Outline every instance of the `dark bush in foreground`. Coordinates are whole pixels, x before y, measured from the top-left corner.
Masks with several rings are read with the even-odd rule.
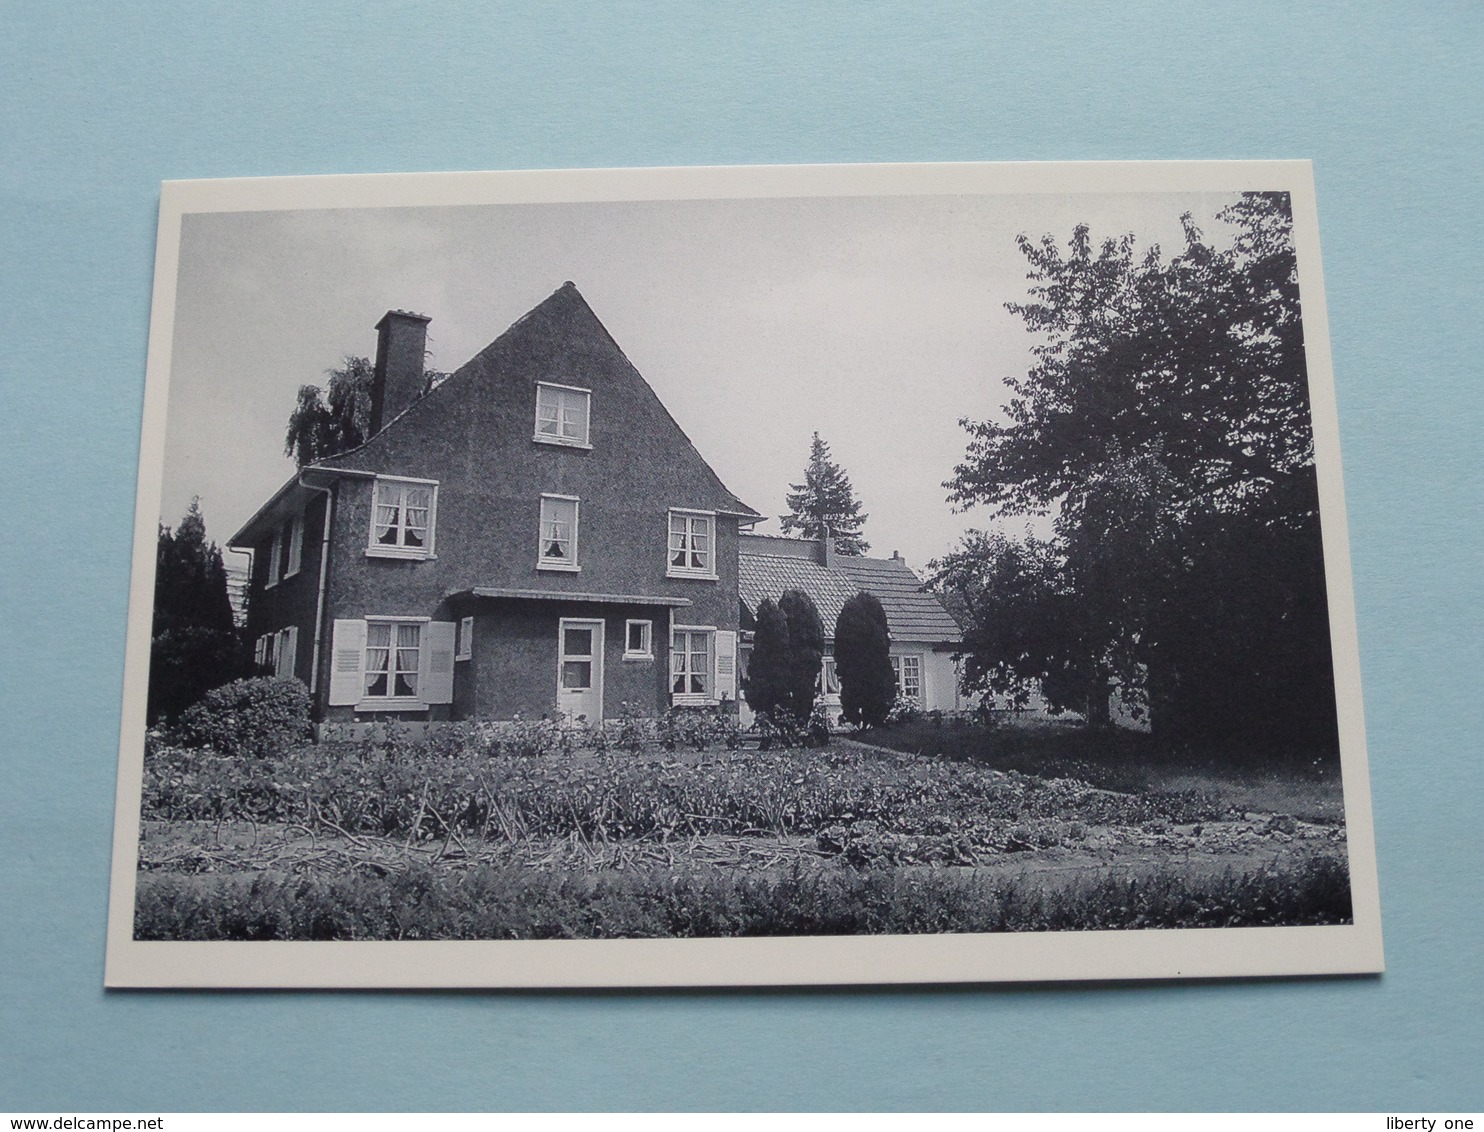
[[[208,746],[225,755],[261,758],[280,755],[309,737],[311,702],[306,686],[296,678],[264,678],[237,680],[209,692],[182,714],[176,737],[187,746]]]
[[[350,872],[312,878],[265,874],[253,878],[142,874],[138,882],[135,937],[144,940],[330,940],[793,936],[1228,927],[1327,924],[1351,921],[1350,891],[1343,862],[1322,857],[1294,870],[1187,879],[1166,871],[1135,879],[1111,878],[1050,891],[1022,878],[994,879],[941,870],[852,873],[797,868],[779,877],[656,871],[604,875],[594,879],[572,874],[488,867],[445,873],[423,865],[386,877]]]

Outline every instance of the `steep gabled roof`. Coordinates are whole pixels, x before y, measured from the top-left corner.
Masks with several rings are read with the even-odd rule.
[[[961,628],[931,591],[925,591],[921,580],[902,560],[839,556],[829,568],[795,554],[774,555],[744,552],[739,555],[739,594],[750,613],[765,599],[777,600],[786,589],[799,589],[808,594],[818,607],[827,637],[831,635],[844,602],[860,591],[870,592],[882,602],[892,639],[905,642],[955,642],[961,639]]]
[[[643,391],[684,442],[701,481],[696,499],[712,510],[750,520],[761,518],[759,513],[739,500],[720,480],[643,377],[634,366],[570,280],[520,318],[476,356],[386,424],[382,430],[359,447],[311,465],[306,471],[333,472],[377,471],[381,449],[394,442],[402,431],[416,426],[427,405],[438,399],[468,395],[472,384],[505,367],[521,366],[529,352],[550,353],[554,344],[568,340],[601,341],[617,358],[628,375]]]

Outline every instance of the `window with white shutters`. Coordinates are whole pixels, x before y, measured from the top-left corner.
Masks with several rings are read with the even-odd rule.
[[[283,577],[293,576],[300,571],[302,564],[304,529],[304,516],[300,514],[293,517],[287,525],[287,559]]]
[[[432,704],[451,703],[457,625],[452,622],[439,622],[413,618],[335,619],[332,630],[329,703],[368,712],[421,710]]]

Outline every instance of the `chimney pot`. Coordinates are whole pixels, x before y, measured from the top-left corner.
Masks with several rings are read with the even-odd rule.
[[[410,407],[425,391],[424,363],[428,317],[403,310],[390,310],[377,322],[378,342],[372,386],[369,430],[371,437],[380,432],[385,424]]]

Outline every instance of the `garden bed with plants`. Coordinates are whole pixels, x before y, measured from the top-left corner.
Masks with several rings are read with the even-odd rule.
[[[1181,789],[1116,790],[933,755],[887,750],[835,738],[825,747],[757,750],[696,732],[688,747],[671,737],[586,748],[565,729],[542,723],[519,730],[453,726],[418,744],[397,738],[295,746],[276,756],[251,759],[153,742],[146,756],[135,932],[142,938],[497,938],[1036,930],[1341,922],[1350,917],[1343,824],[1334,808],[1255,810],[1231,783],[1188,776]]]

